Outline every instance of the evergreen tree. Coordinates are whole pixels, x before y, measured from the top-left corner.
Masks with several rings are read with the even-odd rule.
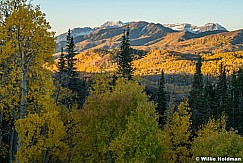
[[[205,121],[207,121],[209,117],[213,115],[214,103],[215,94],[213,86],[209,81],[206,81],[206,83],[203,89],[203,98],[204,106],[202,112],[203,110],[203,114]]]
[[[165,89],[164,83],[165,85],[164,76],[164,71],[162,70],[161,76],[159,84],[158,96],[157,103],[158,101],[157,107],[157,111],[160,116],[159,119],[159,123],[160,125],[164,125],[165,123],[165,119],[166,103],[166,99],[165,92],[164,87]]]
[[[242,119],[243,115],[243,69],[241,68],[236,72],[238,73],[233,74],[231,85],[233,92],[232,90],[231,97],[233,102],[232,109],[233,107],[232,114],[232,118],[231,118],[234,125],[231,127],[233,127],[238,130],[240,134],[243,134],[243,123]]]
[[[230,111],[231,109],[231,115],[232,116],[228,117],[228,123],[227,123],[229,126],[234,128],[237,129],[237,120],[238,112],[237,114],[239,103],[238,95],[239,93],[238,85],[237,72],[236,74],[235,70],[231,76],[231,81],[229,87],[229,100],[231,108]]]
[[[242,127],[243,123],[243,119],[242,121],[243,113],[243,94],[241,91],[239,95],[239,99],[238,114],[237,123],[238,129],[240,134],[243,134],[243,125]]]
[[[226,74],[226,70],[222,63],[220,65],[220,73],[216,87],[216,101],[217,105],[216,116],[222,115],[221,114],[224,110],[228,116],[228,109],[227,111],[228,104],[228,100],[227,87]]]
[[[58,69],[61,75],[64,71],[65,73],[66,67],[66,62],[63,51],[63,47],[61,50],[61,53],[58,64]]]
[[[65,99],[66,102],[65,102],[68,107],[70,107],[76,103],[78,103],[79,107],[81,107],[84,102],[85,96],[86,98],[87,91],[85,82],[78,77],[78,74],[76,70],[75,64],[77,59],[75,57],[77,54],[75,50],[75,46],[73,37],[71,36],[71,32],[69,28],[67,38],[66,53],[67,51],[66,58],[67,66],[65,75],[67,84],[64,86],[71,90],[73,94],[70,98]]]
[[[192,117],[193,121],[193,128],[195,129],[200,125],[201,125],[203,121],[205,121],[203,113],[204,112],[203,109],[204,108],[203,105],[203,76],[201,72],[202,62],[202,58],[199,56],[198,60],[196,64],[196,71],[194,75],[191,92],[190,91],[189,99],[189,103],[193,113]]]
[[[118,62],[119,74],[123,77],[130,79],[128,80],[132,79],[132,77],[133,69],[131,65],[132,59],[132,57],[130,51],[130,44],[129,35],[130,29],[128,26],[127,28],[124,32],[122,39],[121,46],[120,50],[121,50],[119,55],[118,56]]]
[[[76,62],[77,59],[75,57],[77,54],[75,50],[75,46],[73,38],[71,34],[70,28],[68,31],[66,43],[66,52],[65,56],[62,50],[58,64],[58,66],[59,72],[54,76],[55,80],[55,84],[56,88],[54,92],[54,98],[57,104],[63,105],[71,109],[74,105],[78,105],[79,109],[81,107],[87,94],[87,87],[85,81],[80,78],[75,66]]]
[[[69,28],[67,38],[66,52],[67,52],[66,58],[67,60],[67,73],[69,77],[70,83],[69,82],[69,87],[70,89],[74,89],[76,88],[75,83],[76,85],[76,80],[78,75],[76,71],[75,62],[77,59],[75,57],[77,54],[74,49],[75,47],[73,37],[71,36],[71,32]]]

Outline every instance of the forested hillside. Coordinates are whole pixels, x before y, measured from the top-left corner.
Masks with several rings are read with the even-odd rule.
[[[153,50],[148,52],[144,51],[139,51],[133,50],[132,53],[134,60],[132,64],[135,70],[134,74],[142,76],[145,75],[149,75],[160,74],[162,69],[163,69],[166,74],[174,74],[179,73],[184,74],[188,74],[192,75],[195,71],[195,64],[197,59],[199,55],[187,53],[186,54],[173,51],[159,50]],[[79,53],[76,57],[77,58],[77,62],[76,66],[78,71],[83,72],[111,72],[117,70],[117,63],[116,61],[119,50],[112,50],[110,51],[99,49],[95,50],[92,50]],[[213,53],[208,53],[200,54],[203,60],[202,71],[203,75],[208,75],[217,76],[219,72],[218,73],[220,63],[223,63],[226,67],[227,71],[227,75],[232,74],[234,70],[236,70],[242,66],[243,62],[243,51],[233,51],[235,52]]]
[[[195,54],[178,52],[169,50],[153,50],[147,51],[136,49],[131,45],[136,42],[130,39],[136,30],[142,28],[139,22],[133,26],[126,26],[120,34],[121,38],[118,42],[118,48],[110,50],[102,48],[78,52],[71,30],[67,31],[65,41],[58,54],[54,54],[56,49],[54,32],[49,32],[51,28],[39,6],[36,6],[27,0],[5,0],[0,2],[0,159],[1,163],[10,163],[14,162],[25,163],[32,162],[55,163],[88,162],[193,162],[203,161],[205,156],[209,156],[218,161],[242,161],[243,153],[243,72],[242,64],[243,51]],[[156,39],[174,31],[158,25],[145,23],[154,31],[161,32]],[[143,37],[146,41],[155,39],[150,37]],[[242,44],[242,41],[237,40],[235,44]]]

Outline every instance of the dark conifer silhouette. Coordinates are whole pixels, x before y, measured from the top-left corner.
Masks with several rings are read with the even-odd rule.
[[[131,65],[132,59],[132,57],[130,51],[130,41],[129,39],[130,29],[128,26],[127,28],[124,32],[121,44],[120,52],[118,56],[118,66],[119,70],[118,71],[121,76],[125,78],[132,79],[133,69]]]
[[[204,113],[203,94],[203,76],[201,71],[202,63],[202,58],[199,56],[198,60],[196,64],[196,70],[194,74],[193,80],[192,87],[189,97],[189,102],[191,109],[192,107],[193,117],[192,115],[193,123],[193,128],[195,129],[200,126],[205,119]]]
[[[66,68],[66,60],[64,55],[63,48],[61,49],[61,53],[58,64],[58,69],[61,74],[65,72]]]
[[[160,116],[159,119],[159,123],[160,125],[164,125],[165,123],[165,114],[164,116],[166,109],[166,98],[165,93],[166,95],[164,88],[165,88],[164,83],[165,85],[164,76],[164,72],[162,69],[161,77],[160,79],[158,92],[157,95],[158,93],[157,106],[157,111]]]

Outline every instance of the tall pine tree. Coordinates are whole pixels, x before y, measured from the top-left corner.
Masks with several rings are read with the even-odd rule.
[[[239,103],[238,96],[239,92],[238,85],[237,73],[234,71],[231,78],[230,89],[230,97],[232,112],[230,119],[230,122],[229,122],[232,127],[236,129],[237,125],[237,118],[238,114],[237,112]]]
[[[209,117],[213,115],[213,111],[215,106],[215,92],[212,84],[207,80],[205,85],[203,89],[203,100],[204,104],[203,111],[204,118],[202,119],[205,119],[207,121]]]
[[[67,86],[74,94],[73,95],[70,99],[69,105],[72,105],[76,103],[77,102],[80,108],[83,103],[86,95],[86,86],[84,81],[80,79],[78,74],[76,70],[75,64],[77,59],[75,57],[77,54],[75,50],[75,46],[73,36],[71,36],[71,32],[69,28],[67,38],[66,53],[67,51],[66,57],[67,63],[66,74],[68,83]]]
[[[62,47],[61,52],[58,64],[58,69],[60,73],[61,74],[65,72],[66,68],[66,60],[64,54],[63,49]]]
[[[160,81],[159,83],[159,87],[157,95],[158,95],[157,104],[158,102],[157,107],[157,111],[160,116],[159,119],[159,123],[160,125],[164,125],[165,123],[165,114],[164,116],[166,109],[166,99],[165,92],[164,87],[165,89],[164,83],[165,85],[164,76],[164,71],[162,70]]]
[[[55,75],[55,84],[56,86],[55,95],[54,95],[56,103],[58,103],[67,107],[70,109],[75,105],[79,104],[78,105],[79,109],[81,107],[87,94],[87,88],[85,83],[84,80],[83,80],[79,78],[79,74],[76,70],[75,64],[77,59],[75,57],[77,54],[75,50],[75,46],[73,37],[71,36],[71,32],[69,28],[67,35],[66,45],[65,52],[66,50],[65,56],[63,50],[64,49],[62,49],[58,64],[58,68],[59,72]]]
[[[192,87],[189,97],[189,101],[190,107],[192,108],[193,116],[192,114],[193,122],[193,128],[195,129],[201,125],[204,120],[203,109],[203,76],[201,72],[202,62],[202,58],[199,56],[198,60],[196,64],[196,72],[195,72],[193,80]]]
[[[222,63],[220,65],[220,74],[218,78],[218,81],[216,87],[216,101],[217,105],[216,116],[220,116],[223,111],[226,112],[227,112],[227,116],[228,114],[228,108],[227,110],[228,104],[228,100],[227,87],[226,74],[226,70]]]
[[[132,79],[133,69],[131,65],[132,59],[132,57],[130,51],[130,43],[129,36],[130,30],[129,25],[125,31],[124,29],[124,33],[122,39],[121,46],[120,50],[121,50],[120,54],[118,56],[118,63],[119,73],[122,77],[130,79]]]
[[[240,134],[243,134],[243,123],[242,119],[243,115],[243,70],[241,67],[238,71],[233,73],[232,76],[230,88],[230,95],[231,107],[228,107],[229,110],[231,114],[229,114],[229,118],[230,127],[232,127],[238,130]]]
[[[77,71],[76,73],[75,69],[76,71],[75,62],[77,59],[75,57],[77,54],[75,50],[74,51],[75,47],[75,46],[73,38],[71,35],[71,32],[69,28],[67,38],[66,52],[67,52],[66,58],[67,62],[67,73],[69,77],[69,87],[70,89],[74,89],[76,88],[75,83],[76,85],[76,80],[78,76]]]
[[[239,91],[237,97],[238,95],[238,107],[237,111],[238,109],[237,123],[238,129],[240,134],[243,134],[243,119],[242,121],[243,113],[243,68],[240,68],[238,72],[238,76],[237,80],[238,86],[237,86]]]

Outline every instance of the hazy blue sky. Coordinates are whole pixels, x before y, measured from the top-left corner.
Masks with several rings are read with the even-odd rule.
[[[97,27],[107,21],[121,20],[123,22],[143,20],[146,21],[164,24],[169,23],[191,23],[200,26],[210,22],[219,23],[229,30],[233,30],[243,28],[243,0],[33,0],[34,4],[40,4],[43,12],[47,15],[46,17],[53,29],[58,34],[65,32],[70,28],[79,27]]]

